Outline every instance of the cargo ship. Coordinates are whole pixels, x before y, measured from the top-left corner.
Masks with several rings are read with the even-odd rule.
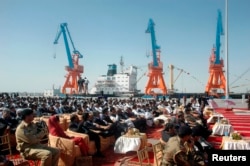
[[[89,92],[92,95],[101,95],[116,96],[123,97],[121,96],[127,97],[131,97],[135,96],[140,92],[137,88],[137,67],[132,65],[123,71],[119,73],[117,73],[117,65],[115,64],[111,64],[109,65],[108,66],[108,70],[106,75],[102,75],[98,77],[96,82]]]

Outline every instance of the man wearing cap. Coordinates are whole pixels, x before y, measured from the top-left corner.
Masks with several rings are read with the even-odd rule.
[[[189,163],[188,150],[185,145],[191,138],[192,130],[187,126],[180,126],[180,127],[178,131],[178,135],[170,138],[169,139],[163,151],[163,156],[161,164],[161,166],[191,166],[191,165],[190,161]]]
[[[34,118],[34,114],[32,110],[30,109],[25,109],[22,111],[22,115],[21,117],[22,121],[16,130],[16,135],[17,149],[24,158],[30,160],[41,160],[41,166],[56,166],[58,163],[59,158],[60,154],[60,150],[55,148],[49,147],[46,145],[41,144],[40,141],[46,134],[46,129],[44,129],[38,130],[38,129],[37,125],[33,123]]]

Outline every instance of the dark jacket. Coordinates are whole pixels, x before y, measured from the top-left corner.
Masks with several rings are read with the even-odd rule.
[[[88,134],[89,133],[89,129],[86,128],[83,124],[83,122],[79,123],[79,124],[71,122],[69,125],[69,130],[80,133]]]
[[[8,125],[6,123],[1,117],[0,120],[0,135],[1,137],[4,133]]]
[[[164,131],[161,132],[162,138],[162,139],[164,142],[168,142],[169,138],[174,136],[177,134],[171,134],[167,131],[162,130]]]
[[[102,120],[106,121],[108,123],[113,123],[113,122],[110,117],[111,116],[105,115],[103,115],[102,118]]]
[[[107,125],[104,121],[99,118],[94,118],[93,122],[95,123],[103,126],[107,126]]]
[[[83,125],[86,129],[91,130],[104,130],[101,128],[99,128],[94,125],[93,122],[88,121],[84,121],[86,122],[83,122]]]
[[[10,127],[10,131],[11,133],[15,133],[16,129],[18,125],[18,121],[15,119],[13,119],[9,118],[11,119],[6,119],[0,118],[0,131],[1,129],[0,134],[3,134],[5,130],[7,127],[8,126]]]

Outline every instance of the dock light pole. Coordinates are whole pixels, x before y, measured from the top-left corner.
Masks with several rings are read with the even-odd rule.
[[[226,71],[226,93],[225,98],[228,99],[229,99],[229,72],[228,57],[228,0],[225,0],[225,61],[226,65],[225,63]]]

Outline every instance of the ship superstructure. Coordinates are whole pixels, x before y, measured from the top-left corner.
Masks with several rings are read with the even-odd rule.
[[[115,64],[112,64],[108,65],[108,70],[107,75],[102,75],[98,77],[97,81],[94,86],[89,93],[94,94],[110,95],[119,96],[132,96],[138,92],[137,87],[137,67],[135,66],[131,66],[124,70],[119,73],[117,73],[117,65]]]

